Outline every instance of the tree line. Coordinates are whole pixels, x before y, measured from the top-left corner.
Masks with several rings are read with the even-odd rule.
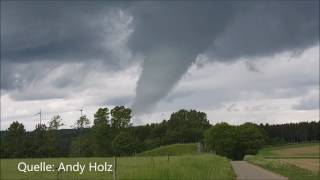
[[[182,109],[171,114],[169,120],[163,120],[159,123],[153,123],[140,126],[132,126],[132,113],[131,109],[123,106],[117,106],[112,109],[105,107],[99,108],[94,115],[93,126],[85,114],[75,121],[73,129],[60,129],[63,124],[61,116],[57,115],[53,116],[47,125],[38,123],[33,131],[26,131],[23,124],[16,121],[12,123],[6,131],[1,131],[1,147],[0,145],[1,158],[22,158],[45,157],[83,157],[124,156],[133,155],[137,153],[164,145],[180,143],[203,142],[206,151],[216,153],[234,159],[240,159],[246,154],[254,154],[264,145],[274,143],[282,143],[293,142],[292,139],[298,142],[309,140],[319,140],[319,122],[308,122],[292,124],[274,125],[268,125],[248,123],[238,126],[233,126],[226,123],[219,123],[212,126],[207,118],[206,113],[194,110],[188,110]],[[294,132],[290,128],[295,127]],[[281,134],[278,133],[284,131],[286,132]]]
[[[48,125],[42,124],[37,124],[34,130],[29,132],[26,131],[23,124],[16,121],[12,123],[6,131],[1,131],[1,147],[0,149],[2,158],[18,158],[41,157],[64,157],[68,156],[73,157],[108,156],[123,156],[132,155],[150,149],[165,145],[177,143],[183,143],[198,142],[203,139],[203,133],[210,125],[205,113],[194,110],[182,110],[172,113],[169,120],[164,120],[160,123],[154,123],[141,126],[133,126],[131,121],[132,117],[132,113],[131,109],[123,106],[117,106],[110,110],[106,107],[98,109],[94,115],[93,125],[89,128],[90,120],[84,115],[74,122],[74,129],[59,129],[63,125],[61,116],[57,115],[53,116]]]
[[[283,124],[277,124],[269,125],[268,123],[259,125],[267,134],[269,138],[269,140],[268,144],[273,144],[294,143],[302,142],[315,141],[319,141],[320,139],[320,122],[312,121],[310,122],[289,123]]]

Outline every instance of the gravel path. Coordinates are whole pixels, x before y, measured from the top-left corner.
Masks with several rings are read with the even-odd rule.
[[[288,178],[275,174],[274,173],[264,169],[255,165],[250,164],[245,161],[232,161],[231,164],[235,173],[237,177],[237,180],[287,180]]]

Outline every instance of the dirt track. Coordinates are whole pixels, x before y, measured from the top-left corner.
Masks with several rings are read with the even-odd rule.
[[[232,161],[231,164],[234,170],[237,177],[237,180],[287,180],[288,178],[275,174],[269,171],[257,166],[250,164],[245,161]]]

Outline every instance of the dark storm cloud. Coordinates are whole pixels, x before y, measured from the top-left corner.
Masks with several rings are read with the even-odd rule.
[[[105,21],[106,16],[112,11],[125,10],[133,19],[133,32],[128,43],[129,50],[135,53],[141,53],[145,57],[142,66],[142,73],[137,83],[136,96],[132,107],[137,114],[147,112],[159,101],[165,97],[195,61],[196,57],[202,53],[207,53],[211,60],[228,62],[244,57],[266,56],[285,51],[295,51],[302,50],[319,42],[319,18],[318,1],[296,2],[273,2],[269,3],[259,2],[191,2],[185,1],[167,2],[145,2],[139,1],[131,3],[126,2],[116,3],[118,2],[106,3],[99,1],[89,2],[85,1],[73,2],[19,2],[1,2],[1,63],[6,65],[5,75],[1,80],[1,88],[10,89],[18,88],[35,81],[36,77],[45,77],[45,73],[38,72],[40,68],[25,69],[19,73],[27,76],[20,81],[15,72],[19,71],[20,66],[32,62],[53,62],[63,64],[67,62],[79,62],[93,64],[97,61],[103,62],[101,67],[117,69],[122,58],[115,55],[112,49],[105,47],[105,41],[109,41],[108,36],[113,27],[110,21]],[[71,73],[64,73],[66,75],[52,81],[53,86],[62,88],[72,84],[73,78],[68,78]],[[86,71],[90,71],[89,66]]]
[[[78,63],[87,64],[86,68],[79,69],[82,73],[74,72],[74,69],[66,69],[63,76],[52,81],[52,85],[58,88],[79,85],[81,78],[90,71],[105,70],[119,70],[123,64],[118,63],[124,59],[122,59],[114,53],[113,47],[108,47],[116,37],[111,37],[114,30],[115,23],[119,21],[118,17],[111,17],[115,14],[119,13],[120,9],[128,6],[121,3],[107,2],[100,2],[96,3],[83,1],[79,2],[30,1],[24,2],[20,1],[12,2],[1,2],[1,89],[7,91],[25,88],[34,82],[38,81],[46,77],[49,72],[66,63]],[[20,94],[18,99],[24,95]]]
[[[136,113],[143,113],[148,111],[160,100],[169,93],[174,86],[184,74],[199,54],[204,52],[208,54],[212,60],[228,61],[245,57],[266,56],[289,50],[292,51],[304,49],[319,43],[319,37],[318,33],[319,29],[318,7],[319,3],[315,1],[302,2],[281,2],[265,3],[261,2],[239,3],[204,2],[196,3],[191,2],[151,3],[141,3],[135,6],[132,10],[135,20],[136,29],[132,37],[131,48],[138,51],[142,51],[146,55],[141,76],[138,82],[136,92],[136,99],[132,107]]]
[[[22,62],[39,60],[42,61],[48,60],[59,61],[76,61],[98,59],[112,60],[107,49],[103,47],[103,42],[106,33],[104,30],[108,24],[104,24],[103,21],[107,13],[113,9],[121,8],[115,4],[105,3],[101,3],[97,4],[88,2],[56,2],[52,1],[40,2],[2,2],[1,13],[1,55],[4,60]]]

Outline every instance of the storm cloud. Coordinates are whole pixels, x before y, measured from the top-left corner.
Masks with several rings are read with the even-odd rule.
[[[67,96],[83,83],[89,71],[111,71],[116,72],[124,69],[135,63],[141,63],[141,73],[137,82],[135,96],[132,105],[135,114],[141,114],[150,112],[158,102],[166,97],[201,55],[208,56],[208,61],[233,62],[241,58],[264,57],[287,51],[302,51],[319,43],[319,1],[295,2],[291,1],[279,2],[210,2],[206,1],[196,2],[186,1],[166,2],[104,2],[100,1],[90,2],[57,2],[1,2],[1,89],[7,91],[15,100],[62,98]],[[34,89],[43,88],[49,95],[32,93]],[[123,103],[132,99],[117,97],[114,101]],[[43,80],[48,74],[58,72],[51,78]],[[55,88],[60,90],[51,93],[50,88]],[[254,68],[250,62],[248,68]]]
[[[131,38],[133,42],[131,47],[135,50],[142,51],[146,56],[143,65],[143,71],[137,84],[136,97],[133,107],[136,113],[143,113],[148,111],[160,100],[165,97],[193,63],[195,62],[197,56],[204,53],[211,57],[210,60],[227,62],[245,57],[255,57],[268,56],[285,51],[300,51],[308,47],[313,46],[319,42],[319,17],[318,2],[312,1],[304,3],[299,2],[269,3],[257,2],[259,3],[235,3],[207,2],[195,3],[191,2],[161,3],[142,3],[133,9],[137,25],[136,31]]]

